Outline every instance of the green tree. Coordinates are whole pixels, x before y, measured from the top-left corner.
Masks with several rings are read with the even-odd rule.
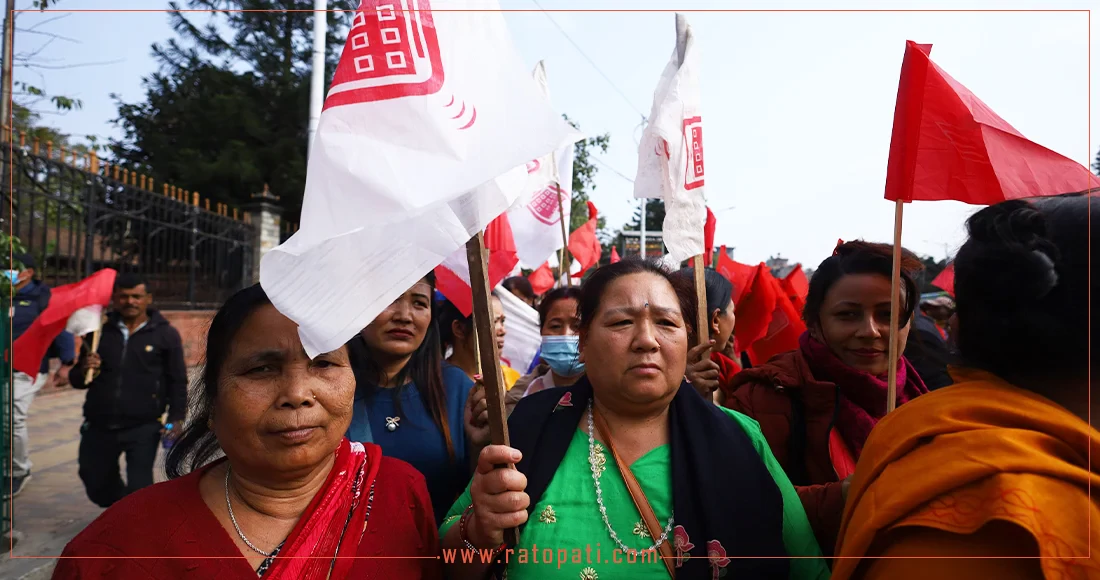
[[[188,9],[216,11],[204,13],[209,22],[198,23],[184,12],[169,12],[170,23],[179,36],[151,49],[162,70],[143,79],[145,98],[141,103],[124,103],[115,95],[120,110],[116,123],[122,130],[124,138],[111,142],[111,149],[122,164],[141,170],[162,183],[171,183],[216,201],[240,206],[267,184],[281,198],[288,220],[297,221],[305,182],[312,47],[313,4],[312,0],[187,0],[169,3],[170,10]],[[330,1],[325,78],[330,80],[342,49],[350,12],[358,4],[352,0]]]
[[[19,13],[13,13],[13,34],[18,38],[13,40],[13,45],[18,45],[20,40],[28,35],[46,38],[45,42],[30,51],[14,53],[12,60],[13,69],[22,69],[39,76],[39,83],[32,83],[12,79],[12,102],[18,103],[34,112],[42,112],[36,106],[43,101],[50,103],[55,112],[64,112],[81,109],[83,105],[82,101],[68,96],[52,93],[43,88],[46,84],[42,70],[53,70],[93,65],[97,63],[71,64],[60,65],[44,62],[39,55],[49,45],[58,40],[76,42],[72,39],[63,37],[40,27],[67,15],[51,18],[40,22],[28,28],[18,28],[17,23]],[[31,0],[30,7],[37,10],[45,10],[56,6],[60,0]]]
[[[574,161],[572,181],[572,189],[573,195],[571,204],[570,231],[577,229],[588,221],[588,212],[587,203],[590,199],[590,193],[596,189],[594,179],[598,169],[595,164],[593,156],[595,152],[606,153],[610,142],[610,136],[608,132],[600,135],[579,141],[574,145]],[[603,230],[606,222],[605,217],[597,216],[597,230]],[[580,126],[566,115],[562,115],[575,129],[580,130]]]
[[[945,260],[938,260],[929,256],[924,256],[921,260],[925,268],[918,283],[921,289],[921,293],[929,293],[942,291],[941,289],[930,284],[947,266],[948,262]]]

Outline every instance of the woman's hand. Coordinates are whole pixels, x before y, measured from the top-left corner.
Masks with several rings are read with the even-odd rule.
[[[468,442],[476,450],[489,444],[491,438],[489,427],[487,404],[484,385],[479,375],[475,379],[475,385],[470,389],[464,411],[464,426]]]
[[[686,378],[705,400],[711,400],[714,391],[719,388],[720,367],[710,359],[710,353],[715,344],[715,340],[711,340],[707,343],[697,346],[688,351]]]
[[[527,509],[530,504],[530,498],[525,492],[527,480],[524,474],[506,465],[519,462],[523,455],[517,450],[506,446],[490,445],[481,451],[471,486],[472,509],[466,528],[466,539],[477,548],[494,548],[503,544],[503,531],[524,524],[528,518]]]

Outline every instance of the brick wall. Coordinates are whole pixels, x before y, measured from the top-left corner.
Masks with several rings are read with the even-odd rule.
[[[204,353],[206,337],[210,322],[215,313],[212,309],[202,311],[161,311],[162,315],[177,329],[181,336],[186,364],[190,367],[200,363]]]

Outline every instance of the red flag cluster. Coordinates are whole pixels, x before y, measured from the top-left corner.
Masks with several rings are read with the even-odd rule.
[[[808,282],[799,264],[785,279],[776,279],[765,264],[751,266],[737,262],[728,257],[726,247],[722,246],[718,254],[717,271],[730,280],[734,288],[733,297],[737,319],[734,334],[738,350],[748,352],[753,364],[761,364],[777,354],[798,348],[798,338],[806,329],[801,314],[808,288]]]
[[[939,288],[946,292],[954,298],[954,280],[953,263],[947,265],[943,271],[932,280],[931,285]]]
[[[503,213],[486,226],[484,237],[484,243],[489,255],[486,271],[490,288],[494,288],[499,284],[513,271],[519,260],[507,212]],[[473,312],[472,293],[469,277],[468,264],[464,249],[450,257],[435,269],[437,290],[458,308],[463,315],[468,316]]]

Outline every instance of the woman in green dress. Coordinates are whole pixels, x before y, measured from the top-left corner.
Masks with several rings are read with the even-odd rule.
[[[490,446],[483,450],[471,484],[449,512],[440,530],[447,573],[450,578],[485,578],[493,574],[519,580],[538,578],[720,578],[825,579],[829,575],[796,492],[772,455],[754,420],[708,402],[683,380],[696,310],[695,291],[688,281],[674,278],[658,265],[628,259],[600,269],[585,283],[580,303],[581,355],[587,367],[586,377],[569,387],[548,389],[523,399],[508,420],[512,447]],[[520,527],[519,544],[504,545],[504,529]],[[479,552],[464,564],[462,550]],[[513,462],[517,469],[498,467]]]

